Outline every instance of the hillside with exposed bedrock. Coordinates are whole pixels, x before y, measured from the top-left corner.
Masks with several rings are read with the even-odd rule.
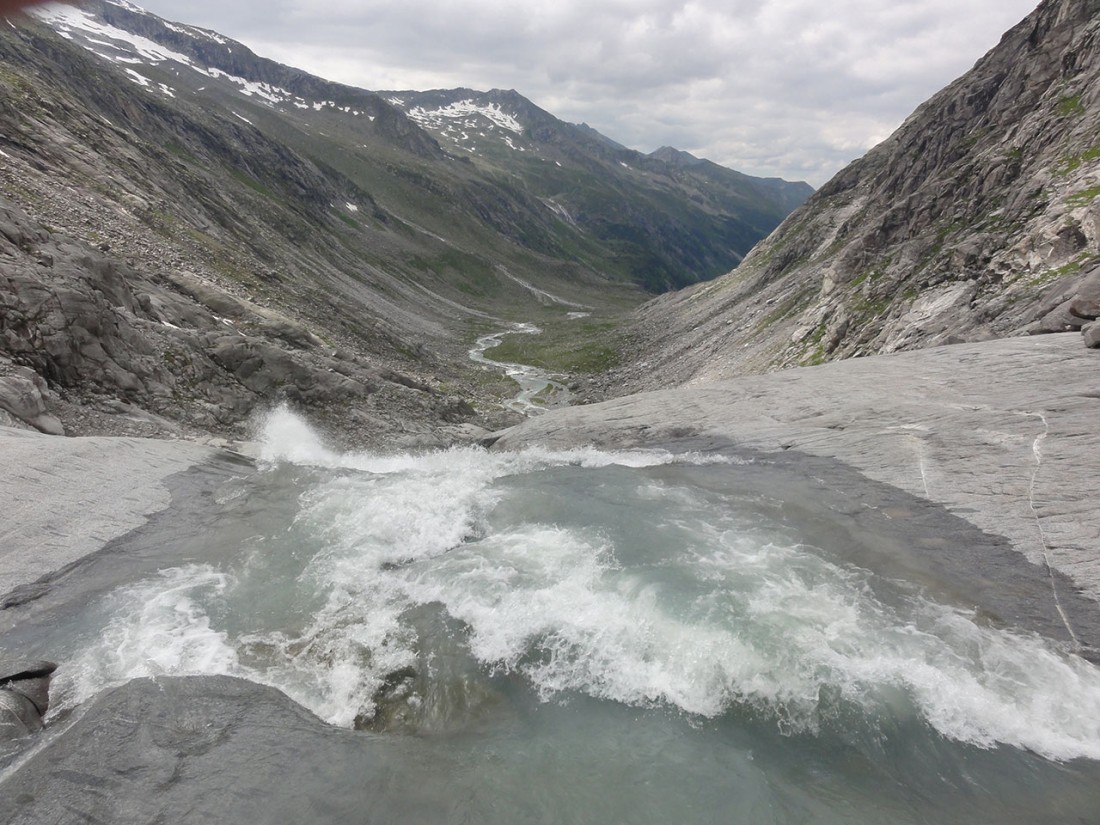
[[[616,257],[629,262],[636,279],[645,287],[657,290],[683,286],[700,278],[692,273],[720,274],[739,261],[814,190],[807,184],[752,177],[667,146],[647,155],[624,147],[588,127],[561,121],[512,90],[477,91],[458,89],[423,92],[380,92],[383,97],[401,109],[451,151],[465,153],[496,173],[522,181],[523,187],[562,218]]]
[[[1093,323],[1100,311],[1100,3],[1095,0],[1046,0],[967,73],[917,109],[892,136],[832,178],[727,276],[649,301],[636,315],[632,361],[609,380],[617,394],[868,355],[1022,335],[1085,331],[1085,344],[1100,345],[1100,328]]]
[[[428,445],[449,443],[517,420],[501,403],[514,391],[510,379],[469,359],[476,339],[519,322],[539,324],[559,351],[553,367],[580,388],[613,361],[620,317],[654,291],[717,276],[726,271],[810,192],[809,186],[753,179],[700,160],[698,171],[624,149],[597,133],[559,121],[516,94],[468,93],[466,116],[508,123],[512,146],[495,137],[478,147],[462,147],[386,96],[328,81],[271,61],[214,32],[167,21],[123,1],[40,6],[31,17],[0,26],[0,411],[3,421],[55,432],[246,438],[254,414],[285,399],[355,444]]]

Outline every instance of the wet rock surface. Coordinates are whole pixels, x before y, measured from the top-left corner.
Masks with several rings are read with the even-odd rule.
[[[1100,506],[1090,483],[1100,448],[1096,424],[1100,410],[1097,354],[1082,347],[1079,335],[1041,336],[941,347],[629,396],[593,405],[553,411],[499,434],[493,448],[514,448],[536,443],[559,448],[589,444],[618,448],[669,444],[700,437],[726,439],[734,445],[773,452],[794,451],[837,459],[864,475],[939,504],[986,532],[1004,537],[1033,565],[1064,573],[1077,591],[1100,601]]]
[[[389,778],[383,762],[384,750],[360,749],[357,736],[328,727],[277,690],[226,677],[197,677],[134,681],[98,697],[81,710],[78,719],[55,733],[7,779],[0,803],[0,819],[12,825],[68,820],[75,810],[85,822],[257,822],[288,823],[309,821],[325,800],[316,797],[321,790],[334,792],[328,803],[340,809],[339,787],[379,787]],[[299,787],[319,771],[330,781],[311,784],[313,794],[300,794]],[[351,822],[356,812],[345,806],[341,809]]]
[[[217,450],[196,444],[133,438],[58,438],[0,426],[0,451],[5,463],[5,476],[0,484],[5,514],[0,526],[0,605],[12,589],[28,585],[100,548],[110,540],[142,524],[148,515],[169,505],[170,497],[164,480],[190,467],[214,460]]]

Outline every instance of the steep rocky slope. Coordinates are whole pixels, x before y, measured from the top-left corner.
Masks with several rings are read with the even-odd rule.
[[[749,250],[813,192],[809,184],[751,177],[667,146],[648,155],[622,147],[591,128],[563,122],[512,90],[483,92],[466,89],[387,92],[380,93],[437,138],[442,145],[467,155],[504,179],[516,179],[551,210],[627,265],[634,279],[653,291],[676,287],[721,274],[740,261]]]
[[[456,313],[446,293],[432,292],[372,265],[371,251],[387,243],[400,248],[401,237],[385,231],[382,214],[356,184],[227,117],[191,117],[191,111],[163,103],[40,28],[24,27],[0,33],[0,161],[0,359],[8,414],[55,432],[59,417],[70,434],[111,429],[146,434],[199,430],[239,435],[252,409],[280,398],[299,401],[365,435],[425,429],[452,400],[427,386],[428,376],[448,375],[443,349]],[[371,226],[348,226],[331,204],[359,203]]]
[[[605,319],[643,300],[635,282],[662,284],[712,276],[730,265],[729,235],[744,236],[745,248],[771,228],[754,217],[762,210],[775,223],[793,206],[767,187],[789,194],[802,189],[773,181],[745,192],[739,218],[721,203],[725,184],[699,179],[689,187],[713,203],[685,209],[686,190],[667,176],[662,192],[670,199],[643,210],[624,207],[641,191],[616,162],[587,160],[608,172],[601,191],[623,237],[614,245],[603,241],[507,168],[508,155],[486,161],[444,146],[399,108],[373,92],[339,85],[265,59],[215,33],[162,20],[127,2],[93,2],[41,8],[34,19],[0,27],[0,421],[19,421],[47,432],[245,435],[253,412],[287,398],[357,443],[428,444],[445,442],[473,424],[495,428],[510,420],[498,403],[511,385],[472,365],[466,354],[475,337],[515,320],[568,323],[567,313],[581,305]],[[660,277],[653,277],[651,237],[674,238],[658,251]],[[727,259],[697,253],[688,238],[725,251]],[[544,159],[542,167],[568,171]]]
[[[640,343],[635,363],[621,376],[628,387],[641,388],[939,344],[1080,327],[1085,321],[1068,311],[1073,298],[1099,297],[1100,233],[1100,3],[1095,0],[1046,0],[967,73],[918,109],[893,136],[842,171],[793,214],[733,272],[712,282],[654,300],[642,310],[636,329]]]

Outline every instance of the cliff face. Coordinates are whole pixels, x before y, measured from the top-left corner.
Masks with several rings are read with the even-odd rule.
[[[1065,305],[1096,279],[1100,256],[1100,3],[1095,0],[1049,0],[1013,29],[972,70],[919,108],[890,138],[838,174],[751,253],[738,269],[718,280],[652,301],[641,310],[636,329],[643,346],[624,378],[633,389],[953,342],[1066,329]]]

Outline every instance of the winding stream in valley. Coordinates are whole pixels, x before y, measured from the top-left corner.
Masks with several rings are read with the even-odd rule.
[[[501,371],[516,382],[521,388],[515,397],[503,403],[505,407],[526,416],[534,415],[556,406],[568,406],[571,392],[556,377],[541,369],[528,365],[495,361],[488,358],[484,353],[500,344],[504,336],[513,334],[534,335],[542,334],[542,330],[533,323],[515,323],[507,330],[480,336],[468,356],[476,363]]]

